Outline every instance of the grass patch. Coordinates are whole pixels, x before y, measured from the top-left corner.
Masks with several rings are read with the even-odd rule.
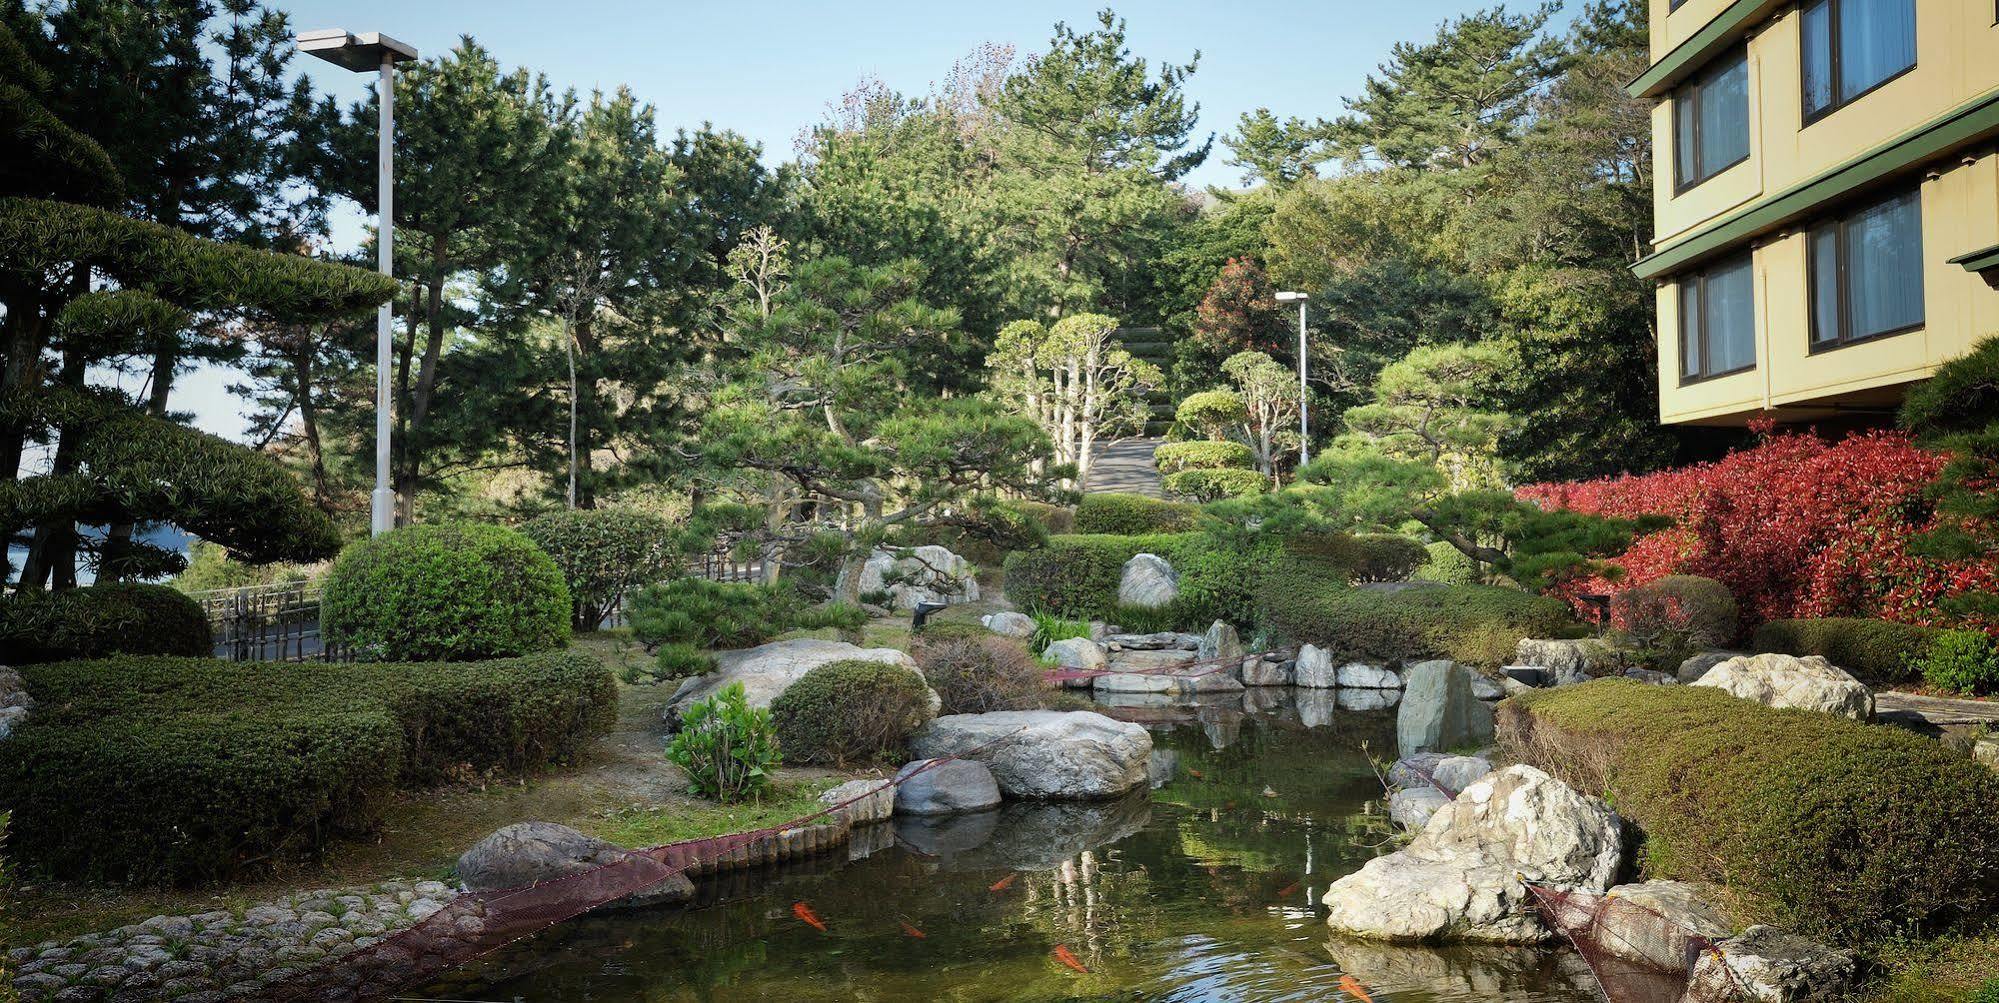
[[[1897,945],[1883,951],[1880,960],[1884,972],[1864,998],[1874,1003],[1992,1003],[1999,1000],[1999,929],[1977,936],[1952,937],[1921,944]]]
[[[844,781],[840,778],[790,780],[777,782],[758,799],[732,804],[697,802],[667,806],[624,808],[577,827],[595,836],[626,847],[644,847],[765,827],[817,812],[825,806],[817,801],[817,795]]]

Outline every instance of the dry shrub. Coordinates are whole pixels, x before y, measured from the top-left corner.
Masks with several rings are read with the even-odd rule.
[[[944,637],[923,640],[913,653],[933,689],[941,696],[943,714],[1035,709],[1044,706],[1048,693],[1041,667],[1019,640],[989,634],[982,637]]]

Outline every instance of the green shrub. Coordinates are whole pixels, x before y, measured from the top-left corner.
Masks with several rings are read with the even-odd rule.
[[[1622,591],[1612,598],[1612,616],[1624,632],[1644,647],[1700,650],[1726,647],[1736,641],[1740,633],[1739,607],[1726,585],[1712,579],[1693,575],[1672,575]]]
[[[929,717],[928,690],[922,677],[904,666],[865,660],[846,660],[813,668],[791,685],[772,703],[771,714],[779,745],[788,762],[823,764],[837,768],[889,762],[901,763],[908,736]]]
[[[1247,413],[1243,398],[1233,391],[1219,389],[1191,394],[1182,400],[1175,410],[1175,421],[1211,439],[1218,439],[1223,435],[1242,426],[1247,420]]]
[[[1999,654],[1990,636],[1980,631],[1946,630],[1937,635],[1912,667],[1929,685],[1938,689],[1974,695],[1999,691]]]
[[[1844,945],[1864,947],[1902,934],[1925,936],[1977,922],[1999,906],[1999,819],[1990,808],[1999,801],[1999,775],[1921,735],[1808,711],[1773,709],[1708,688],[1649,686],[1617,678],[1519,696],[1501,706],[1501,733],[1511,752],[1589,792],[1611,796],[1619,812],[1645,832],[1643,862],[1648,877],[1715,882],[1727,886],[1751,907],[1752,918]]]
[[[1867,681],[1881,683],[1903,682],[1913,678],[1912,665],[1941,631],[1935,628],[1867,618],[1775,619],[1757,627],[1750,642],[1754,651],[1819,656]]]
[[[665,757],[689,775],[691,793],[726,803],[737,801],[760,791],[769,785],[770,773],[781,761],[770,709],[749,707],[742,684],[737,682],[706,699],[693,704],[682,713],[681,727],[668,742]]]
[[[913,653],[931,687],[939,694],[942,714],[981,713],[996,711],[1035,709],[1043,705],[1047,690],[1042,667],[1020,640],[988,634],[984,636],[936,639],[925,636]]]
[[[251,564],[234,559],[223,546],[206,540],[192,539],[189,543],[188,565],[167,584],[185,594],[229,588],[303,582],[309,578],[308,567],[288,562],[275,562],[268,564]]]
[[[1196,441],[1165,443],[1155,448],[1154,461],[1160,473],[1168,475],[1182,471],[1200,469],[1248,469],[1255,465],[1255,452],[1243,443],[1228,441]]]
[[[665,644],[683,644],[698,648],[743,648],[762,644],[791,628],[791,621],[801,612],[803,604],[789,591],[750,583],[721,583],[695,578],[681,578],[644,587],[631,600],[630,619],[634,637],[649,647]]]
[[[226,878],[282,860],[313,856],[337,833],[365,833],[392,792],[470,773],[521,773],[539,764],[567,759],[616,722],[617,685],[604,665],[584,655],[548,653],[521,658],[470,663],[302,664],[224,662],[210,659],[131,657],[27,666],[21,673],[38,709],[0,748],[0,801],[14,808],[13,847],[23,860],[56,877],[112,881],[188,883]]]
[[[647,685],[705,674],[716,669],[715,657],[689,643],[673,642],[660,644],[650,664],[628,663],[619,674],[624,682],[635,685]]]
[[[945,547],[977,566],[998,566],[1009,552],[1032,549],[1043,545],[1051,531],[1051,521],[1066,528],[1074,519],[1068,510],[1036,502],[979,497],[954,514],[951,522],[900,527],[891,533],[885,542],[886,546],[908,548],[929,545]]]
[[[1232,498],[1247,498],[1262,494],[1270,488],[1269,478],[1255,470],[1233,469],[1190,469],[1167,475],[1163,480],[1163,488],[1170,496],[1198,503],[1203,503]]]
[[[1121,535],[1128,536],[1184,532],[1193,529],[1199,514],[1199,507],[1179,502],[1165,501],[1135,494],[1103,493],[1085,495],[1079,504],[1073,521],[1078,535]]]
[[[1559,637],[1578,630],[1563,601],[1502,587],[1429,585],[1391,590],[1347,587],[1334,569],[1317,562],[1294,560],[1280,563],[1264,581],[1260,603],[1261,627],[1294,642],[1310,642],[1333,651],[1335,657],[1380,662],[1410,662],[1443,657],[1478,663],[1490,662],[1492,651],[1512,648],[1523,637]]]
[[[1477,564],[1454,545],[1442,540],[1424,545],[1429,557],[1429,561],[1412,572],[1410,579],[1416,581],[1427,581],[1450,585],[1471,585],[1480,583]]]
[[[578,630],[594,630],[618,607],[629,592],[671,576],[678,556],[673,527],[662,517],[638,510],[610,508],[586,510],[555,510],[522,525],[521,532],[551,557],[562,574],[572,601],[572,626]]]
[[[1415,572],[1430,561],[1430,552],[1421,541],[1398,534],[1363,534],[1353,537],[1355,556],[1352,567],[1353,582],[1399,582],[1409,580]]]
[[[1037,520],[1050,535],[1075,533],[1076,510],[1072,508],[1047,503],[1028,500],[1011,501],[1013,506]]]
[[[1043,549],[1010,555],[1006,563],[1006,593],[1023,610],[1046,612],[1074,619],[1106,619],[1130,628],[1139,620],[1189,629],[1204,628],[1216,618],[1238,623],[1253,606],[1257,580],[1278,552],[1279,542],[1268,536],[1252,534],[1224,537],[1199,532],[1140,536],[1078,535],[1052,537]],[[1179,576],[1179,597],[1165,610],[1135,614],[1119,609],[1117,595],[1124,564],[1138,553],[1153,553],[1167,560]]]
[[[458,661],[521,655],[561,647],[570,638],[571,600],[561,572],[553,560],[517,530],[471,522],[407,526],[348,546],[335,562],[323,585],[320,628],[327,643],[350,646],[365,661],[419,660]]]
[[[0,600],[0,639],[7,663],[20,664],[103,657],[114,654],[206,656],[214,652],[209,624],[199,603],[171,587],[121,582],[54,591],[27,590]]]

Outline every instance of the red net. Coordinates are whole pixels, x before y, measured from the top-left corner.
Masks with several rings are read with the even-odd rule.
[[[1719,943],[1643,903],[1619,896],[1560,890],[1528,884],[1543,920],[1572,943],[1597,978],[1606,999],[1614,1003],[1729,1003],[1756,999],[1725,961]]]

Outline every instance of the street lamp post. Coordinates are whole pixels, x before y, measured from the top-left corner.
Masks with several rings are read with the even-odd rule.
[[[340,28],[302,32],[296,39],[299,50],[355,72],[378,72],[378,270],[385,276],[393,276],[393,185],[392,166],[394,63],[418,58],[417,49],[381,33],[351,34]],[[379,307],[377,319],[377,345],[376,484],[372,495],[371,534],[380,535],[394,526],[394,493],[390,486],[391,384],[393,298]]]
[[[1279,291],[1274,296],[1278,302],[1297,302],[1299,314],[1298,355],[1298,369],[1300,388],[1300,425],[1299,464],[1301,469],[1309,463],[1308,438],[1309,434],[1307,368],[1307,302],[1310,296],[1305,292]]]

